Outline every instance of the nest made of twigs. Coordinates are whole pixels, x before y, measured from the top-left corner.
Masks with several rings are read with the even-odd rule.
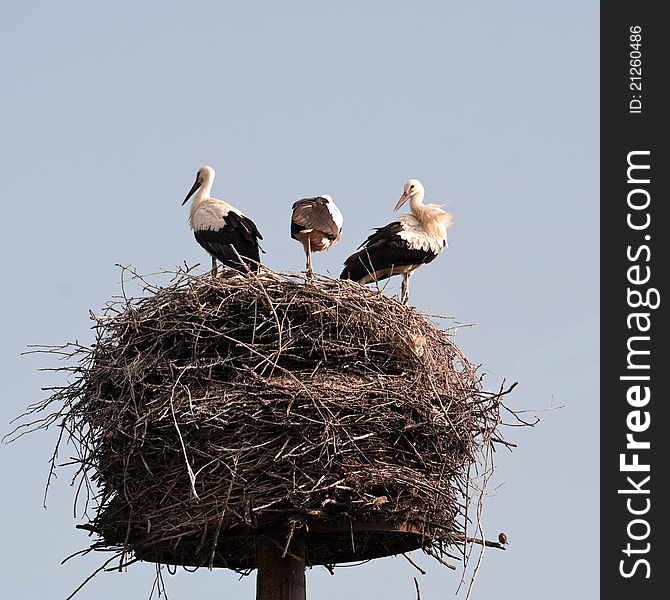
[[[94,316],[96,340],[92,347],[71,344],[56,351],[76,360],[72,380],[38,408],[61,404],[48,423],[58,422],[78,447],[80,473],[95,495],[93,518],[81,527],[96,533],[93,549],[117,551],[128,563],[136,559],[190,566],[222,566],[244,571],[256,567],[254,543],[259,535],[273,537],[289,549],[292,536],[304,535],[307,564],[327,565],[400,553],[419,548],[439,557],[464,539],[471,468],[500,435],[497,431],[504,392],[484,392],[478,370],[463,356],[450,335],[415,309],[353,282],[318,278],[308,283],[299,277],[266,272],[218,279],[181,272],[168,287],[145,285],[147,293],[137,299],[123,297],[110,303],[102,316]]]

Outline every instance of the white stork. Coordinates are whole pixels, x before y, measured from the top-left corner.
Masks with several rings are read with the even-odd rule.
[[[215,170],[209,166],[203,166],[198,170],[195,182],[181,205],[184,205],[195,192],[191,205],[189,221],[196,240],[212,256],[212,278],[217,275],[217,259],[225,266],[244,272],[248,269],[256,272],[260,264],[260,249],[258,241],[262,237],[253,221],[236,208],[223,201],[210,197],[210,193],[215,176]]]
[[[301,199],[295,202],[292,207],[291,230],[291,237],[299,241],[303,246],[306,257],[306,277],[311,277],[313,272],[311,252],[327,250],[339,240],[342,232],[343,218],[342,214],[329,195],[322,195],[317,197]]]
[[[414,271],[422,265],[432,262],[442,250],[447,247],[447,230],[452,224],[452,215],[436,204],[423,204],[425,189],[417,179],[410,179],[404,186],[404,191],[394,208],[395,212],[409,199],[411,213],[404,214],[399,220],[377,229],[359,246],[359,250],[347,258],[340,279],[350,279],[363,284],[384,279],[396,275],[402,275],[401,303],[407,304],[409,297],[409,280]]]

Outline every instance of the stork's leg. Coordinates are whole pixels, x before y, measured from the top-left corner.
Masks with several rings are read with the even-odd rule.
[[[403,274],[401,290],[401,303],[407,305],[409,298],[409,280],[413,272],[414,271],[409,271]]]
[[[306,275],[307,279],[311,279],[313,274],[312,260],[311,249],[311,242],[308,236],[307,241],[305,248],[306,256]]]
[[[211,275],[213,279],[217,277],[218,269],[216,259],[213,255],[212,257],[212,266]]]
[[[312,254],[310,249],[310,251],[308,255],[307,276],[312,279],[313,273]]]

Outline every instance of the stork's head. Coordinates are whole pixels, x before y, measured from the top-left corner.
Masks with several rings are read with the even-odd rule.
[[[396,211],[409,200],[416,199],[420,201],[422,200],[425,192],[423,185],[416,179],[410,179],[405,184],[403,193],[393,210]]]
[[[186,203],[196,190],[202,187],[210,187],[214,179],[215,173],[214,169],[211,166],[205,165],[198,170],[195,181],[192,187],[183,202],[182,205]]]

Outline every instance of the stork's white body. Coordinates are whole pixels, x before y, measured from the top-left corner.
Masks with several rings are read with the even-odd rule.
[[[435,205],[421,205],[416,215],[411,213],[403,215],[399,220],[403,229],[398,233],[399,237],[406,241],[408,246],[413,249],[419,249],[436,255],[448,246],[447,230],[451,223],[451,215]]]
[[[448,245],[447,230],[452,225],[452,216],[438,205],[423,203],[424,187],[416,180],[409,180],[405,185],[404,192],[394,209],[398,210],[409,198],[410,204],[410,213],[405,214],[398,220],[378,229],[359,247],[359,251],[347,258],[344,269],[339,278],[351,279],[363,284],[384,279],[396,275],[403,275],[401,302],[407,303],[409,295],[409,279],[417,268],[434,260]]]
[[[245,216],[239,211],[224,201],[206,197],[195,197],[190,208],[189,221],[189,225],[193,231],[200,230],[217,230],[225,226],[225,219],[232,209],[241,216]]]

